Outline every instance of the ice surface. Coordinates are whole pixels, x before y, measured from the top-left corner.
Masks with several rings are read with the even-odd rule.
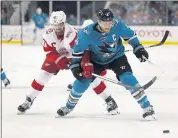
[[[126,54],[131,65],[135,75],[137,77],[141,84],[143,84],[150,80],[154,75],[158,75],[161,77],[146,92],[155,109],[158,120],[151,122],[144,121],[141,116],[143,112],[135,101],[125,89],[120,86],[114,85],[116,84],[107,83],[108,89],[118,104],[121,114],[116,116],[107,115],[104,101],[99,97],[90,89],[84,94],[79,103],[73,112],[64,118],[55,118],[56,112],[58,108],[65,104],[69,92],[66,90],[66,86],[74,80],[70,71],[61,71],[58,75],[53,77],[47,85],[42,93],[35,101],[31,109],[24,115],[16,115],[18,105],[24,102],[26,93],[30,91],[31,82],[38,73],[45,57],[42,47],[38,46],[34,46],[2,45],[2,63],[3,67],[11,81],[12,85],[12,89],[2,89],[2,137],[5,138],[177,138],[178,136],[178,47],[171,46],[167,47],[152,48],[148,49],[150,56],[150,60],[156,65],[152,65],[148,63],[140,63],[131,52]],[[115,79],[114,73],[110,72],[106,76]],[[170,130],[170,134],[162,134],[164,129]]]

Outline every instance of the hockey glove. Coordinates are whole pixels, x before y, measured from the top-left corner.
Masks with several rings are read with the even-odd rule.
[[[86,63],[82,65],[83,72],[81,73],[87,78],[92,78],[92,73],[94,72],[94,68],[92,63]]]
[[[72,72],[74,77],[78,80],[81,80],[83,77],[82,73],[82,69],[79,63],[74,63],[70,65],[70,68]]]
[[[140,61],[141,62],[145,62],[147,58],[148,60],[149,56],[149,55],[147,51],[143,48],[139,48],[139,49],[135,51],[136,58],[137,57]],[[146,58],[146,59],[145,60],[145,58]]]
[[[60,69],[62,70],[67,69],[69,69],[69,62],[68,58],[64,57],[62,58],[60,57],[55,61],[57,65],[57,69],[61,70]]]
[[[61,48],[61,49],[57,51],[54,49],[49,51],[48,49],[43,49],[48,52],[50,52],[46,55],[48,62],[50,62],[55,63],[57,67],[58,70],[69,69],[69,63],[70,63],[68,58],[66,56],[68,55],[68,51],[64,48]]]
[[[84,76],[87,78],[92,78],[92,73],[94,72],[94,68],[92,62],[91,64],[90,59],[91,55],[90,57],[90,51],[89,50],[85,50],[81,61],[81,66],[83,70],[82,75],[83,73],[83,77]]]

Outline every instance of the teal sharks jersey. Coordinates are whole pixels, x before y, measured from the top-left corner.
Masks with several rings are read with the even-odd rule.
[[[124,47],[122,41],[124,40],[128,42],[134,49],[141,46],[139,41],[134,31],[127,26],[124,22],[119,19],[120,18],[115,17],[113,21],[113,24],[109,32],[107,33],[102,33],[97,31],[96,28],[97,23],[94,23],[82,29],[78,32],[78,38],[77,38],[75,46],[73,48],[73,55],[81,55],[84,50],[90,50],[91,52],[91,60],[96,63],[101,64],[107,64],[120,57],[124,55],[125,48]],[[74,62],[78,60],[80,60],[80,58],[76,56],[77,57],[73,56],[73,60]]]

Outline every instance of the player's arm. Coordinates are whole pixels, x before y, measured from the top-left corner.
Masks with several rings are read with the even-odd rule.
[[[36,15],[34,14],[32,17],[32,19],[35,23],[36,20],[35,19]]]
[[[74,63],[74,58],[73,57],[73,62],[70,66],[70,68],[73,74],[76,79],[81,80],[83,77],[88,78],[92,78],[92,73],[94,72],[94,68],[92,63],[90,61],[91,57],[90,59],[90,51],[88,50],[84,50],[86,51],[82,52],[81,57],[76,59],[75,58],[75,62]]]
[[[75,43],[72,49],[73,49],[72,56],[72,63],[80,63],[85,50],[88,50],[88,46],[89,44],[88,37],[82,32],[84,31],[79,31],[77,37],[75,41]]]
[[[46,54],[46,58],[50,63],[54,63],[56,64],[58,69],[68,69],[69,60],[66,57],[66,56],[68,53],[69,52],[65,49],[61,49],[60,51],[56,51],[56,42],[51,41],[49,40],[50,38],[49,32],[50,33],[52,33],[53,30],[50,28],[48,29],[47,29],[46,33],[43,38],[43,48]],[[48,39],[49,41],[47,41]]]
[[[126,41],[135,49],[137,47],[143,47],[140,43],[140,42],[135,32],[122,21],[120,20],[115,20],[118,22],[117,25],[117,29],[120,33],[121,31],[121,37]]]
[[[85,36],[83,35],[78,34],[78,39],[76,39],[76,43],[74,47],[73,46],[72,61],[72,65],[71,63],[70,68],[73,74],[76,79],[80,80],[84,77],[91,78],[92,76],[91,77],[91,72],[93,72],[93,66],[90,62],[90,51],[88,51],[88,44],[89,46],[88,42],[87,37],[83,37]]]
[[[73,48],[77,39],[77,30],[75,30],[75,28],[71,26],[71,31],[73,32],[69,34],[71,35],[67,36],[71,38],[71,39],[69,44],[71,49],[72,48]]]
[[[78,33],[78,37],[75,41],[75,45],[73,47],[72,58],[72,62],[70,66],[71,72],[72,70],[73,75],[76,79],[81,80],[83,77],[82,73],[81,75],[82,71],[81,64],[80,65],[82,57],[84,53],[84,49],[82,47],[83,43],[84,42],[80,41],[80,36]]]
[[[135,32],[123,22],[121,21],[119,21],[118,24],[118,28],[121,32],[121,34],[122,32],[121,37],[126,41],[133,47],[133,51],[136,56],[140,61],[140,62],[144,62],[146,61],[145,58],[149,59],[148,58],[149,56],[147,51],[144,48],[140,42]]]
[[[45,24],[47,24],[48,20],[48,18],[47,14],[43,13],[43,16],[45,20]]]

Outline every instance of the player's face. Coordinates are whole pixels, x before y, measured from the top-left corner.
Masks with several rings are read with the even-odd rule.
[[[114,22],[110,21],[103,21],[99,20],[98,22],[101,28],[104,32],[109,32],[112,26],[112,23]]]
[[[39,16],[42,12],[42,11],[39,7],[36,11],[36,12]]]
[[[56,34],[61,35],[65,32],[64,31],[65,23],[63,22],[58,24],[53,25],[53,29],[55,30]]]

